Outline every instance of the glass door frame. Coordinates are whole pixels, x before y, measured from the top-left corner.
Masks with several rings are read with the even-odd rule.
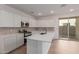
[[[70,25],[69,19],[77,19],[75,18],[63,18],[59,19],[58,23],[59,24],[61,23],[59,21],[61,20],[65,20],[68,19],[68,23],[67,32],[67,37],[69,41],[70,37],[70,29],[69,31],[70,27],[69,23]],[[59,40],[61,38],[65,38],[60,36],[60,32],[59,33]],[[60,31],[60,27],[59,30]],[[60,26],[61,25],[59,25],[59,26]]]

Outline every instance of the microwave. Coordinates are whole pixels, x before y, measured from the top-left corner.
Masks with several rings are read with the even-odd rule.
[[[29,27],[29,23],[27,22],[22,22],[21,20],[21,27]]]

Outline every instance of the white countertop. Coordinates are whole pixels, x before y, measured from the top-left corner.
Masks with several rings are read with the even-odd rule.
[[[33,40],[45,41],[50,42],[53,40],[54,36],[54,32],[49,32],[46,34],[42,35],[39,33],[35,33],[34,35],[34,33],[30,36],[25,38]]]
[[[6,33],[0,33],[0,37],[12,36],[14,36],[19,35],[24,33],[20,33],[16,32],[18,33],[8,32],[4,32]]]

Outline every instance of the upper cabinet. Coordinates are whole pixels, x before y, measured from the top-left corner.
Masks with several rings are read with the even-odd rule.
[[[29,16],[25,16],[27,17],[23,16],[21,21],[25,23],[29,23],[29,27],[36,27],[36,21],[33,17]]]
[[[30,23],[29,27],[37,27],[36,24],[37,26],[36,21],[33,17],[29,17],[29,25]]]
[[[45,20],[39,19],[41,20],[37,20],[37,26],[40,27],[54,27],[58,24],[56,22],[58,21],[54,20],[49,20],[43,19]]]
[[[0,27],[14,27],[13,20],[13,14],[5,11],[0,11]]]
[[[21,24],[22,16],[15,14],[13,15],[14,19],[13,21],[14,23],[14,27],[21,27]]]
[[[0,11],[0,27],[21,27],[21,22],[28,23],[29,23],[29,27],[36,27],[36,20],[32,17],[28,15],[24,16],[17,14],[5,11]]]
[[[28,22],[29,24],[28,16],[22,16],[22,17],[21,21],[25,23]]]

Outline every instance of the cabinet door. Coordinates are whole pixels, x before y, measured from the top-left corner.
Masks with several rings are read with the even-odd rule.
[[[27,16],[23,16],[21,21],[25,23],[28,22],[29,23],[28,17]]]
[[[0,18],[0,27],[13,27],[14,26],[13,21],[13,14],[5,11],[1,11]]]
[[[29,17],[29,27],[36,27],[36,21],[33,17]]]
[[[0,37],[0,54],[5,53],[4,46],[4,39],[1,35]]]
[[[27,42],[27,54],[42,54],[42,41],[34,40],[32,40],[28,39]]]
[[[22,16],[14,14],[14,27],[21,27],[21,22]]]
[[[22,34],[17,34],[17,40],[16,38],[17,43],[16,41],[16,46],[19,47],[24,44],[24,35]]]
[[[7,36],[5,38],[5,43],[4,41],[5,47],[5,49],[6,53],[7,53],[15,49],[16,47],[16,36],[12,35]]]

